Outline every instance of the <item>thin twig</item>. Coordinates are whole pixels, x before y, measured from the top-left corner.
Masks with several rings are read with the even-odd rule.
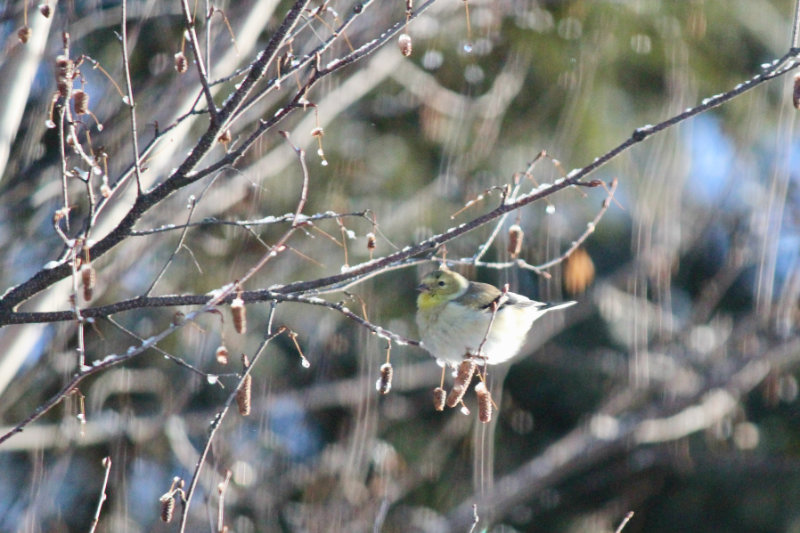
[[[14,435],[24,430],[25,427],[48,412],[76,389],[85,379],[106,369],[127,361],[135,357],[153,347],[159,342],[170,335],[185,323],[192,321],[195,317],[212,309],[218,303],[213,297],[210,302],[201,309],[187,314],[185,322],[178,324],[173,323],[159,333],[143,341],[137,346],[130,346],[124,354],[111,354],[79,369],[59,391],[38,407],[28,416],[6,433],[0,436],[0,445]],[[229,284],[232,290],[233,284]]]
[[[634,515],[634,511],[629,511],[623,519],[616,530],[615,529],[615,533],[621,533],[624,528]]]
[[[189,213],[187,217],[187,223],[183,225],[183,229],[178,243],[170,256],[160,271],[146,291],[144,293],[145,296],[149,295],[160,280],[175,257],[184,244],[186,236],[190,227],[190,222],[197,205],[216,180],[217,173],[209,182],[201,192],[198,198],[196,199],[192,196],[189,201],[190,202]]]
[[[469,533],[473,533],[478,525],[479,521],[479,516],[477,510],[477,504],[473,504],[472,508],[473,512],[473,521],[469,530]]]
[[[797,0],[795,7],[793,29],[792,31],[791,48],[796,49],[800,44],[800,0]]]
[[[283,327],[274,332],[272,330],[272,323],[276,306],[274,303],[270,309],[267,321],[267,333],[251,359],[251,364],[245,368],[237,385],[227,399],[222,409],[213,419],[205,445],[197,463],[183,500],[179,532],[184,533],[188,517],[188,512],[195,489],[199,480],[200,472],[205,463],[215,435],[236,397],[238,388],[245,379],[251,373],[253,368],[263,353],[270,341],[285,331]]]
[[[218,506],[217,532],[221,533],[221,532],[225,531],[224,520],[224,506],[225,494],[232,474],[230,470],[227,470],[224,480],[218,486],[218,496],[219,494]]]
[[[608,209],[614,196],[619,181],[614,177],[608,189],[608,197],[604,200],[600,209],[593,220],[587,224],[586,229],[579,238],[572,242],[571,246],[561,255],[551,260],[536,266],[532,266],[531,268],[539,271],[547,269],[559,264],[565,260],[577,250],[590,235],[594,233],[595,229]]]
[[[101,461],[105,469],[104,479],[101,488],[101,493],[98,501],[97,508],[89,529],[89,533],[94,533],[99,522],[102,507],[107,498],[106,489],[108,484],[112,462],[110,456],[107,456]]]
[[[134,159],[133,164],[136,179],[138,196],[142,194],[142,188],[141,169],[138,142],[138,136],[134,98],[132,87],[128,52],[127,45],[127,0],[122,0],[122,11],[121,34],[123,69],[125,76],[127,95],[127,101],[126,103],[130,110],[130,114],[132,145]]]
[[[283,19],[281,25],[273,34],[265,49],[261,53],[257,59],[252,63],[247,75],[239,85],[237,90],[231,96],[220,111],[220,115],[231,120],[235,119],[239,108],[252,91],[256,83],[262,79],[277,55],[278,51],[286,41],[288,36],[293,30],[310,0],[297,0]]]
[[[128,233],[131,236],[146,236],[164,232],[180,230],[189,227],[193,227],[223,225],[236,226],[248,228],[252,226],[259,226],[298,221],[302,224],[327,219],[347,217],[362,217],[371,221],[367,216],[368,210],[358,212],[340,213],[329,211],[306,216],[297,217],[295,213],[290,213],[280,216],[268,216],[257,219],[247,220],[221,220],[214,217],[208,217],[201,220],[201,221],[184,224],[166,224],[155,228],[143,230],[134,230]]]
[[[199,80],[202,88],[202,92],[205,98],[207,108],[213,124],[217,122],[218,111],[213,99],[205,66],[201,52],[201,48],[196,34],[194,18],[192,14],[187,0],[181,0],[181,7],[187,32],[189,36],[189,40],[192,51],[195,57],[195,63],[197,68]]]
[[[160,281],[167,269],[183,246],[187,234],[190,227],[188,221],[183,227],[178,243],[167,260],[164,264],[159,272],[153,280],[151,284],[144,293],[145,296],[149,295],[157,284]],[[189,213],[187,216],[187,220],[191,220],[191,218],[197,205],[197,200],[193,197],[189,199],[190,204]]]
[[[477,253],[472,257],[472,261],[476,263],[480,261],[483,256],[488,250],[506,221],[508,214],[504,214],[497,222],[492,232],[487,240],[479,247]],[[522,184],[522,179],[518,178],[517,182],[508,197],[503,196],[503,202],[512,201],[516,199]],[[532,171],[534,166],[539,160],[547,155],[546,151],[541,151],[529,164],[523,175],[529,175]]]
[[[213,374],[205,372],[197,368],[178,357],[164,350],[157,345],[153,344],[151,348],[158,352],[166,358],[200,376],[208,383],[210,377],[216,377],[228,375],[229,374]],[[104,317],[113,325],[125,333],[129,335],[141,343],[144,342],[144,339],[118,322],[110,316]],[[217,382],[221,387],[223,386],[221,382],[217,381]]]
[[[483,355],[483,348],[486,343],[487,342],[496,318],[497,313],[500,308],[507,299],[507,295],[509,287],[507,283],[503,288],[502,293],[490,304],[491,316],[482,340],[478,347],[476,355],[478,358],[482,358],[488,365],[488,357]]]

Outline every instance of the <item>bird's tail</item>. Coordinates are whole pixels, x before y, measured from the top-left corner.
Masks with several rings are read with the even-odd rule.
[[[542,306],[538,308],[541,311],[551,311],[565,308],[573,305],[577,303],[576,301],[566,301],[568,302],[550,303],[546,303],[542,304]]]

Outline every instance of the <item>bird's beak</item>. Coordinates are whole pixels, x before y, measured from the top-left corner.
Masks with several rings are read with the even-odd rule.
[[[426,283],[421,283],[416,287],[416,291],[419,292],[424,292],[430,289],[429,288]]]

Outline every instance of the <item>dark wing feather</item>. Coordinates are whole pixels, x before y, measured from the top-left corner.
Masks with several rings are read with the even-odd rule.
[[[471,282],[466,293],[460,298],[465,306],[480,308],[487,308],[501,296],[502,292],[497,288],[489,284],[477,282]]]

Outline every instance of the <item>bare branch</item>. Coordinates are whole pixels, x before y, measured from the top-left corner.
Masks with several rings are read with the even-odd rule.
[[[112,462],[110,456],[106,456],[102,461],[105,468],[104,478],[101,487],[101,492],[93,519],[88,533],[93,533],[98,525],[103,505],[107,498],[106,489],[108,484]]]

